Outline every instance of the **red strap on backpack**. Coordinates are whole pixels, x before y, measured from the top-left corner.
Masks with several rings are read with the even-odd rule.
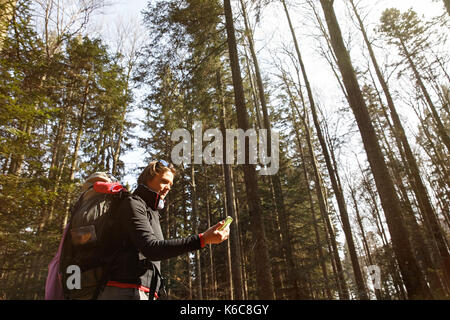
[[[94,183],[93,187],[96,192],[100,193],[113,194],[118,193],[121,191],[126,191],[126,188],[122,186],[119,182],[107,183],[109,182],[100,181],[98,181]]]

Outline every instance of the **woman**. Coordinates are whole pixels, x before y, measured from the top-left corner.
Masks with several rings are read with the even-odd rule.
[[[229,238],[229,226],[223,230],[217,230],[223,225],[224,221],[218,223],[204,232],[197,235],[192,235],[183,239],[176,239],[164,240],[160,224],[158,211],[164,208],[164,200],[172,186],[176,171],[172,165],[163,160],[151,162],[143,171],[138,178],[138,186],[132,195],[123,201],[119,209],[119,223],[114,243],[120,247],[118,255],[114,262],[110,278],[98,299],[100,300],[115,299],[145,300],[157,298],[160,290],[164,284],[161,277],[160,261],[200,249],[207,244],[218,244]]]

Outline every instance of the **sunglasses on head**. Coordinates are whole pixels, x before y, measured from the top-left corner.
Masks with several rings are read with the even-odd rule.
[[[164,160],[158,160],[158,162],[156,162],[161,164],[165,167],[169,167],[169,164]]]

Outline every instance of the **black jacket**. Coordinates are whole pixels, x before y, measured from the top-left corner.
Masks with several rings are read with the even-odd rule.
[[[150,260],[161,274],[160,261],[202,248],[199,235],[193,235],[183,239],[176,239],[164,240],[159,219],[159,213],[156,209],[159,198],[159,196],[144,185],[139,185],[132,195],[124,199],[119,206],[117,234],[114,238],[115,246],[121,248],[115,260],[111,273],[110,280],[126,283],[138,284],[150,288],[153,275],[154,274],[148,261]],[[158,291],[160,284],[160,279],[158,279],[156,291]]]

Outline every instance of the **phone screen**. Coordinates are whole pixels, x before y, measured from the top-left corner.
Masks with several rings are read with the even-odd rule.
[[[225,222],[223,226],[219,229],[221,231],[225,229],[233,220],[234,219],[230,216],[228,216],[225,220]]]

